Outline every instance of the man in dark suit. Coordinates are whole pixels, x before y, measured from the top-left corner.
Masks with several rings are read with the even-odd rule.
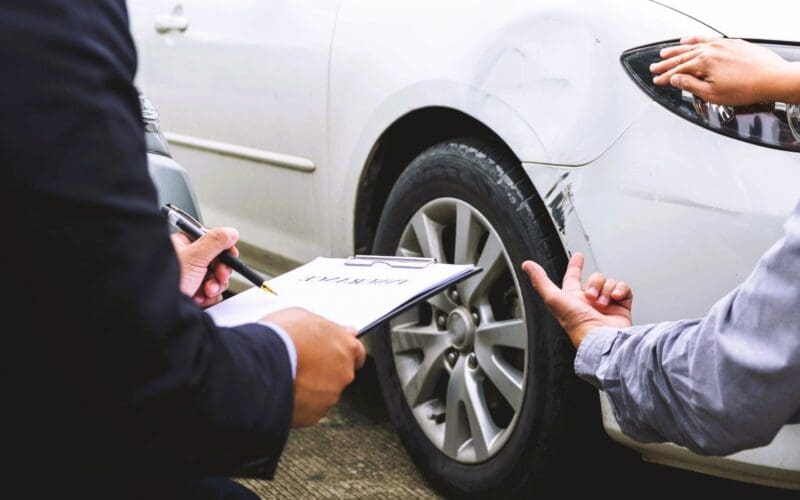
[[[147,170],[139,106],[133,80],[137,60],[123,0],[6,0],[0,3],[0,192],[4,222],[4,277],[11,299],[4,304],[2,362],[2,449],[5,457],[3,494],[52,497],[119,497],[132,492],[145,498],[179,495],[183,484],[202,477],[237,473],[243,465],[265,477],[271,476],[291,426],[315,423],[336,400],[363,360],[364,350],[351,331],[302,310],[283,311],[257,324],[218,329],[189,296],[206,291],[213,298],[225,285],[227,269],[203,285],[204,274],[181,273]],[[202,264],[236,242],[235,232],[220,229],[191,248]],[[296,359],[296,378],[293,382],[293,355]]]

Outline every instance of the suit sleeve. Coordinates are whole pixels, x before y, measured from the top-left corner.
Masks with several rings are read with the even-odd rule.
[[[124,1],[19,1],[4,2],[0,9],[0,57],[5,67],[0,98],[2,180],[0,186],[6,233],[17,243],[4,260],[15,297],[6,307],[19,313],[7,315],[3,363],[3,388],[10,404],[3,423],[16,431],[7,443],[20,452],[20,464],[48,462],[96,473],[178,478],[231,473],[244,463],[256,464],[260,474],[270,476],[287,437],[293,407],[293,384],[289,356],[281,338],[263,324],[220,329],[178,289],[179,268],[147,169],[139,106],[133,82],[136,62]]]

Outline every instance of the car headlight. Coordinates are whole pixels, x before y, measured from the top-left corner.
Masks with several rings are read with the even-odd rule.
[[[661,60],[659,53],[662,48],[675,45],[677,40],[633,49],[622,54],[621,59],[623,65],[634,81],[657,102],[678,115],[701,126],[730,137],[765,146],[792,151],[800,152],[800,105],[773,102],[744,106],[724,106],[708,103],[686,91],[670,86],[658,86],[652,83],[653,75],[649,69],[650,65]],[[800,61],[800,47],[775,44],[762,44],[791,61]]]
[[[168,143],[162,132],[160,122],[160,118],[156,109],[145,95],[140,92],[139,97],[145,131],[146,144],[148,152],[159,154],[166,156],[170,156]]]

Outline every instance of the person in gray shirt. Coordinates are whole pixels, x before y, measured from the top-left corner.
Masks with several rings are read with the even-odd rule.
[[[623,433],[641,442],[671,441],[704,455],[722,455],[769,444],[784,424],[800,422],[800,204],[785,223],[785,235],[761,257],[748,279],[717,302],[704,318],[638,326],[631,326],[632,291],[628,285],[595,272],[582,287],[583,256],[577,252],[570,260],[561,288],[554,284],[539,265],[529,260],[522,264],[533,285],[576,346],[575,373],[607,393]],[[651,65],[655,84],[676,86],[715,104],[740,105],[768,101],[800,103],[800,63],[787,61],[766,48],[739,40],[692,37],[662,51],[662,61]]]

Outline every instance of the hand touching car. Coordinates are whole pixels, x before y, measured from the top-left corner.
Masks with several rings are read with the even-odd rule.
[[[598,327],[607,326],[620,328],[632,326],[631,311],[633,296],[632,291],[628,284],[607,278],[599,273],[593,273],[582,288],[581,278],[585,257],[580,253],[575,253],[570,259],[561,289],[550,280],[543,268],[533,261],[527,261],[522,264],[522,268],[528,275],[534,288],[542,298],[544,302],[567,333],[576,349],[590,331]]]
[[[649,69],[657,75],[652,81],[659,86],[669,84],[692,93],[706,101],[722,105],[740,105],[776,101],[792,103],[800,102],[800,88],[797,83],[800,79],[800,63],[787,61],[768,48],[737,39],[694,37],[682,38],[679,45],[661,49],[662,61],[652,64]]]

